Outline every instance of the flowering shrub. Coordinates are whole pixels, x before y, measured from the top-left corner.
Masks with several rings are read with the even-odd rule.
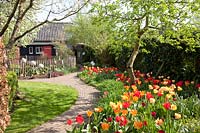
[[[167,78],[162,77],[162,76],[157,79],[151,77],[151,74],[143,74],[136,70],[135,74],[137,78],[134,84],[129,84],[129,80],[130,80],[126,74],[120,73],[115,74],[117,81],[112,82],[122,81],[124,85],[123,87],[119,88],[114,85],[104,84],[110,87],[107,88],[98,84],[97,88],[102,88],[103,94],[98,105],[94,110],[90,110],[90,113],[87,113],[89,118],[89,122],[83,122],[84,120],[80,123],[82,126],[74,129],[76,130],[91,132],[109,132],[116,133],[139,132],[137,133],[146,132],[154,133],[156,132],[160,133],[189,132],[199,132],[200,129],[196,123],[193,127],[186,126],[188,119],[192,119],[199,120],[200,117],[198,112],[200,108],[200,101],[198,97],[200,88],[199,85],[189,81],[180,81],[176,82]],[[92,68],[88,68],[83,70],[83,79],[95,80],[98,75],[102,73],[101,69]],[[111,82],[108,80],[102,82],[106,83]]]
[[[8,83],[6,77],[7,73],[6,68],[4,64],[5,60],[5,55],[4,46],[2,42],[1,37],[0,38],[0,133],[3,133],[6,128],[8,125],[10,121],[10,117],[8,107],[8,100],[9,90],[10,90],[8,86]]]
[[[38,66],[36,66],[36,63],[34,66],[35,61],[31,61],[32,65],[33,66],[26,66],[27,72],[27,76],[30,76],[31,77],[35,75],[39,75],[46,74],[49,70],[47,69],[50,69],[46,67],[45,68],[43,64],[38,64]]]

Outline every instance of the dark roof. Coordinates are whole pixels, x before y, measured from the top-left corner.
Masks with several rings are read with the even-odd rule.
[[[71,25],[71,23],[49,23],[41,27],[38,33],[37,32],[37,37],[33,40],[36,41],[66,41],[67,39],[67,35],[65,31],[65,27]]]
[[[44,41],[42,41],[38,42],[36,41],[29,44],[30,45],[43,45],[41,46],[46,45],[53,45],[56,44],[50,41],[46,42]]]

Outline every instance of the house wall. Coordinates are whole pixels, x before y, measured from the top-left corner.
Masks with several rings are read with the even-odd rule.
[[[33,56],[34,57],[38,56],[42,56],[46,57],[45,56],[49,58],[53,57],[51,56],[56,56],[56,48],[55,50],[54,46],[50,45],[28,45],[25,47],[20,47],[20,57],[29,56],[29,57]],[[40,46],[41,48],[41,53],[37,53],[37,51],[36,51]],[[47,47],[50,51],[48,53],[47,51]],[[32,46],[31,50],[32,49],[30,52],[30,46],[31,48]],[[31,52],[33,53],[30,53]]]

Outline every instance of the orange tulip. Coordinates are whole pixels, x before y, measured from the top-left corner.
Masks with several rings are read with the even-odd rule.
[[[138,101],[138,97],[137,96],[133,96],[133,98],[132,98],[134,102],[137,102]]]
[[[138,90],[136,85],[131,85],[131,88],[134,90],[132,91],[137,91]]]
[[[129,90],[130,86],[125,86],[123,87],[127,90]]]
[[[93,113],[93,112],[89,110],[86,112],[88,117],[91,117]]]
[[[110,130],[109,129],[110,125],[108,123],[104,122],[100,124],[102,125],[101,126],[104,131]]]
[[[137,114],[137,110],[132,110],[129,112],[133,115],[131,116],[136,116]]]
[[[128,110],[121,110],[122,116],[126,116],[128,114]]]
[[[134,124],[134,128],[139,129],[141,129],[143,126],[143,122],[137,121],[135,121]]]
[[[118,109],[114,109],[114,113],[117,114],[119,114],[121,110],[119,109],[121,108],[116,108]]]

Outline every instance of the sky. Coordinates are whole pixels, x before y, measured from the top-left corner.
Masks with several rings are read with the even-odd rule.
[[[73,8],[77,8],[78,5],[81,5],[80,0],[49,0],[47,1],[45,0],[43,4],[42,5],[42,9],[38,11],[38,13],[36,15],[36,20],[40,22],[45,20],[50,10],[55,11],[53,12],[57,13],[68,8],[72,6]],[[49,18],[49,20],[51,20],[55,18],[59,18],[58,19],[63,17],[67,12],[65,10],[65,12],[57,14],[53,14],[52,12]],[[61,21],[64,22],[72,22],[72,21],[75,16],[75,15],[72,16],[67,18]],[[86,8],[85,8],[81,11],[83,12],[88,9]],[[54,3],[52,7],[51,5],[52,1]]]

